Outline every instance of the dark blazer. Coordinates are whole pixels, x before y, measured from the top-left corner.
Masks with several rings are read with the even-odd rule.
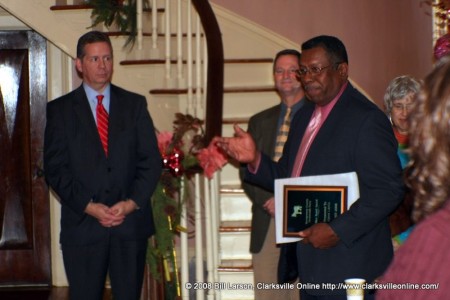
[[[255,185],[243,182],[242,186],[247,195],[252,202],[252,214],[251,229],[250,252],[253,253],[259,253],[264,243],[267,233],[271,217],[267,211],[263,207],[264,203],[271,197],[273,196],[273,192],[267,190]],[[281,110],[281,103],[256,114],[250,118],[247,130],[253,138],[256,144],[258,149],[270,157],[274,156],[275,141],[277,133],[278,121]],[[241,168],[241,179],[244,172],[245,168]]]
[[[336,246],[326,250],[319,250],[308,244],[297,243],[297,253],[299,274],[301,283],[342,283],[346,278],[355,277],[365,278],[369,283],[383,273],[391,260],[393,253],[388,220],[388,216],[396,207],[402,199],[404,188],[402,181],[402,170],[396,153],[397,145],[391,126],[384,113],[349,84],[314,139],[304,163],[301,176],[332,174],[356,171],[358,175],[360,193],[360,197],[347,212],[332,221],[330,225],[341,240]],[[290,133],[281,159],[278,164],[272,162],[269,157],[263,155],[257,174],[246,173],[246,179],[268,188],[273,187],[273,180],[277,178],[290,177],[301,140],[315,107],[313,103],[307,102],[297,114],[291,125]],[[307,290],[312,294],[345,294],[345,290],[335,291],[325,290]]]
[[[111,234],[124,239],[145,239],[154,233],[154,227],[150,200],[160,176],[162,165],[152,120],[148,112],[145,97],[127,91],[111,84],[109,119],[109,156],[106,157],[102,148],[95,121],[84,90],[82,86],[67,94],[47,104],[47,122],[45,134],[45,148],[44,159],[46,179],[58,196],[62,204],[61,229],[60,242],[64,245],[84,245],[101,241]],[[120,226],[109,228],[102,227],[96,219],[84,213],[85,208],[90,201],[103,203],[109,206],[128,198],[134,200],[140,208],[128,215]]]

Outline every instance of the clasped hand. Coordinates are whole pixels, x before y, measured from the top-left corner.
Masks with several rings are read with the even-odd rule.
[[[111,207],[109,207],[101,203],[97,203],[91,202],[86,206],[85,212],[90,215],[97,219],[102,226],[107,227],[113,227],[122,224],[126,216],[135,210],[137,207],[136,203],[132,200],[124,200],[120,201]]]

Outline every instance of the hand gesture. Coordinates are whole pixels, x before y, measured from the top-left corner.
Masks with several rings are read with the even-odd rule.
[[[251,135],[235,124],[234,126],[235,136],[233,137],[215,137],[214,141],[219,148],[225,153],[229,156],[235,159],[239,162],[252,164],[256,162],[259,158],[255,143]]]

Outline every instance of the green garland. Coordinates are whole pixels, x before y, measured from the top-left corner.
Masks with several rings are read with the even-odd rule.
[[[179,225],[181,206],[181,201],[177,201],[173,194],[167,190],[167,180],[171,180],[169,184],[174,188],[179,188],[181,182],[181,178],[175,178],[165,171],[162,175],[160,182],[159,182],[152,198],[153,215],[156,231],[154,238],[154,244],[149,246],[147,252],[147,260],[151,273],[156,280],[164,283],[165,291],[165,299],[176,299],[178,292],[177,292],[179,281],[176,275],[176,260],[174,246],[174,241]]]
[[[93,9],[91,15],[93,22],[91,28],[102,23],[109,29],[114,24],[116,25],[121,33],[129,35],[125,43],[124,47],[130,46],[133,47],[137,33],[136,1],[137,0],[129,0],[125,2],[124,0],[88,0],[86,4],[92,5]],[[150,7],[148,0],[144,0],[143,4],[145,8]]]
[[[147,253],[147,260],[151,273],[156,280],[164,283],[165,293],[165,300],[171,300],[176,299],[181,293],[180,281],[178,275],[178,267],[176,262],[175,241],[176,236],[182,231],[186,232],[188,229],[180,227],[181,212],[184,204],[188,202],[191,197],[189,183],[193,175],[203,171],[196,156],[199,150],[204,148],[204,142],[203,121],[190,115],[186,115],[176,112],[171,140],[161,150],[163,158],[170,159],[175,152],[182,154],[176,164],[167,163],[158,183],[157,187],[151,200],[156,233],[153,238],[153,243],[149,245]]]

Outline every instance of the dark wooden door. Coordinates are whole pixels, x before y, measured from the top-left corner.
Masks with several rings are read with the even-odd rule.
[[[44,38],[32,31],[7,31],[0,33],[0,286],[43,285],[50,285],[51,281],[49,210],[49,193],[41,170],[43,151],[43,136],[45,125],[45,107],[47,102],[46,87],[46,42]]]

